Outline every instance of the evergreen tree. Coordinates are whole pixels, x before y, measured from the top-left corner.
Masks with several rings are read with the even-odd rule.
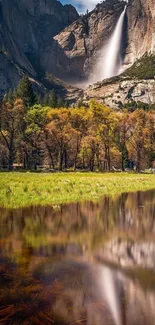
[[[60,97],[58,97],[57,102],[57,107],[59,108],[64,107],[64,100]]]
[[[57,98],[56,94],[54,90],[52,90],[49,95],[49,103],[50,107],[55,108],[57,107]]]
[[[11,106],[14,104],[14,94],[12,89],[11,88],[7,94],[6,94],[4,98],[4,102],[8,102]]]
[[[65,99],[64,106],[66,108],[70,107],[69,106],[69,102],[66,100]]]
[[[16,92],[16,98],[19,98],[23,100],[24,102],[25,107],[28,108],[32,106],[36,103],[36,97],[32,87],[32,85],[27,75],[24,75],[22,79],[20,81],[17,87]]]
[[[47,93],[45,93],[43,100],[43,104],[44,106],[48,106],[49,104],[49,94]]]
[[[42,104],[42,97],[40,93],[37,93],[36,96],[36,103],[38,104]]]

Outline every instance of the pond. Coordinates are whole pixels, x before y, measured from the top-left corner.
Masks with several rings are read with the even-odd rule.
[[[99,202],[86,202],[43,207],[33,207],[17,210],[0,209],[0,324],[54,324],[123,325],[155,325],[155,190],[145,192],[125,193],[113,198],[104,196]]]

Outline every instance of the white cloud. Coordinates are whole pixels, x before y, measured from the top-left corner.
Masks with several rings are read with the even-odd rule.
[[[87,8],[89,10],[91,10],[95,7],[98,2],[99,4],[99,0],[72,0],[73,5],[77,5],[78,8],[80,12],[86,12]]]

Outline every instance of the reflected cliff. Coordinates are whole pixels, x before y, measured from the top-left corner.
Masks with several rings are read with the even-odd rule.
[[[48,324],[63,325],[67,324],[104,325],[155,325],[155,313],[154,309],[155,297],[155,287],[143,289],[138,282],[124,275],[119,271],[97,263],[87,262],[81,259],[65,259],[60,262],[44,261],[38,266],[26,271],[17,264],[10,263],[7,259],[0,260],[0,324]]]
[[[154,309],[155,297],[155,243],[154,239],[155,227],[155,190],[146,192],[128,193],[112,198],[104,196],[99,202],[89,202],[43,207],[33,207],[17,210],[0,209],[0,324],[52,324],[61,325],[65,324],[108,325],[155,325],[155,313]]]
[[[114,198],[104,197],[98,202],[87,202],[54,206],[40,207],[33,207],[17,210],[0,209],[0,247],[7,253],[13,254],[15,251],[21,252],[23,247],[31,247],[32,251],[44,252],[45,255],[49,255],[57,251],[63,254],[70,252],[76,255],[86,251],[91,252],[115,237],[126,238],[137,241],[144,241],[154,242],[155,226],[155,192],[154,190],[146,192],[128,193],[122,194]]]

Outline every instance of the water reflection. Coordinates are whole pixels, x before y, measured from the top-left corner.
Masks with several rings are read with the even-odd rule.
[[[143,192],[123,194],[113,199],[108,197],[105,197],[97,203],[90,202],[65,205],[52,207],[33,207],[17,210],[0,209],[0,245],[2,245],[2,249],[9,253],[20,252],[27,246],[40,253],[47,255],[52,254],[56,251],[64,255],[66,250],[76,255],[88,249],[92,250],[102,244],[116,233],[128,236],[137,240],[154,240],[155,228],[155,191]]]
[[[97,203],[88,202],[51,207],[34,207],[18,210],[12,210],[0,209],[0,324],[56,324],[121,325],[155,325],[155,313],[154,309],[155,297],[155,243],[154,239],[155,225],[155,191],[124,194],[114,198],[105,197]],[[120,268],[106,266],[104,261],[117,264]],[[132,273],[128,272],[128,267],[132,268]]]
[[[44,261],[38,266],[28,271],[16,265],[11,264],[6,260],[3,266],[1,260],[0,275],[0,324],[57,324],[61,325],[65,324],[106,325],[155,325],[155,313],[154,309],[155,297],[155,288],[149,289],[142,289],[138,282],[122,275],[120,271],[113,270],[107,266],[94,263],[86,262],[82,260],[70,260],[66,259],[61,262]]]

